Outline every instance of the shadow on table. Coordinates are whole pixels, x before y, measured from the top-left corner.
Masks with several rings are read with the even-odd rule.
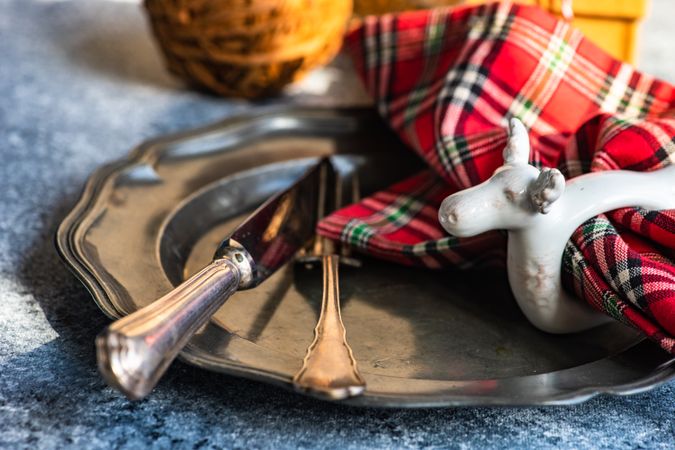
[[[57,4],[46,4],[41,6],[46,9],[59,8],[58,20],[43,20],[44,31],[57,51],[72,63],[90,71],[97,72],[104,76],[131,83],[138,83],[166,89],[181,89],[182,85],[180,81],[169,74],[165,68],[159,50],[153,41],[151,30],[140,5],[131,3],[105,2],[64,2]]]

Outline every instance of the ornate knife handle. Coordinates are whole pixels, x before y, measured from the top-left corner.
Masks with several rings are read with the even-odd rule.
[[[233,254],[237,259],[228,257],[217,259],[169,293],[147,306],[111,324],[96,339],[98,366],[101,373],[107,382],[133,400],[144,398],[154,387],[176,356],[194,334],[239,287],[243,279],[247,278],[248,261],[242,255],[244,251],[238,251]]]
[[[302,367],[292,381],[297,390],[305,391],[334,400],[340,400],[351,396],[360,395],[365,389],[365,382],[357,369],[357,364],[346,338],[346,331],[341,318],[339,298],[338,264],[339,256],[332,254],[322,256],[323,274],[323,297],[320,317],[315,329],[315,339],[308,349]]]

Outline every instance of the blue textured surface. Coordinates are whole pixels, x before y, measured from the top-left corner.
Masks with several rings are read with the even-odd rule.
[[[139,446],[198,448],[464,448],[468,447],[605,448],[672,448],[675,438],[675,382],[633,397],[602,397],[574,407],[506,409],[388,410],[354,409],[323,403],[258,383],[205,372],[177,362],[147,401],[132,404],[103,384],[95,369],[93,337],[107,322],[80,283],[68,272],[53,250],[52,239],[57,224],[74,203],[88,174],[100,164],[122,157],[138,142],[156,135],[206,123],[250,106],[242,102],[230,102],[190,92],[165,74],[147,33],[138,5],[92,1],[66,1],[0,0],[0,281],[0,445],[26,448],[76,446],[98,448]]]

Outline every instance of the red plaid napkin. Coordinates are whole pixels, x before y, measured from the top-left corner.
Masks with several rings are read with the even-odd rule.
[[[447,194],[485,181],[502,162],[508,117],[519,117],[529,129],[532,147],[531,164],[558,168],[569,178],[590,171],[622,169],[644,171],[653,170],[675,162],[675,88],[610,57],[566,23],[537,8],[505,3],[415,12],[367,18],[361,26],[348,35],[345,46],[381,114],[405,142],[429,163],[429,169],[327,217],[319,226],[320,233],[375,256],[402,263],[432,267],[476,267],[505,261],[505,234],[497,231],[464,240],[446,235],[437,221],[437,207]],[[593,218],[581,226],[569,241],[564,257],[564,285],[596,308],[640,330],[672,354],[675,347],[675,211],[658,212],[627,208]]]

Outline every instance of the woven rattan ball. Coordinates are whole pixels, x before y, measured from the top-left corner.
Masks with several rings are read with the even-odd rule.
[[[340,48],[344,31],[352,11],[352,0],[144,0],[155,35],[165,56],[169,70],[190,83],[222,95],[253,98],[276,94],[286,85],[298,79],[309,70],[329,62]]]
[[[464,0],[354,0],[354,10],[355,14],[360,16],[385,14],[386,13],[417,9],[423,9],[444,6],[456,5],[462,3]]]

